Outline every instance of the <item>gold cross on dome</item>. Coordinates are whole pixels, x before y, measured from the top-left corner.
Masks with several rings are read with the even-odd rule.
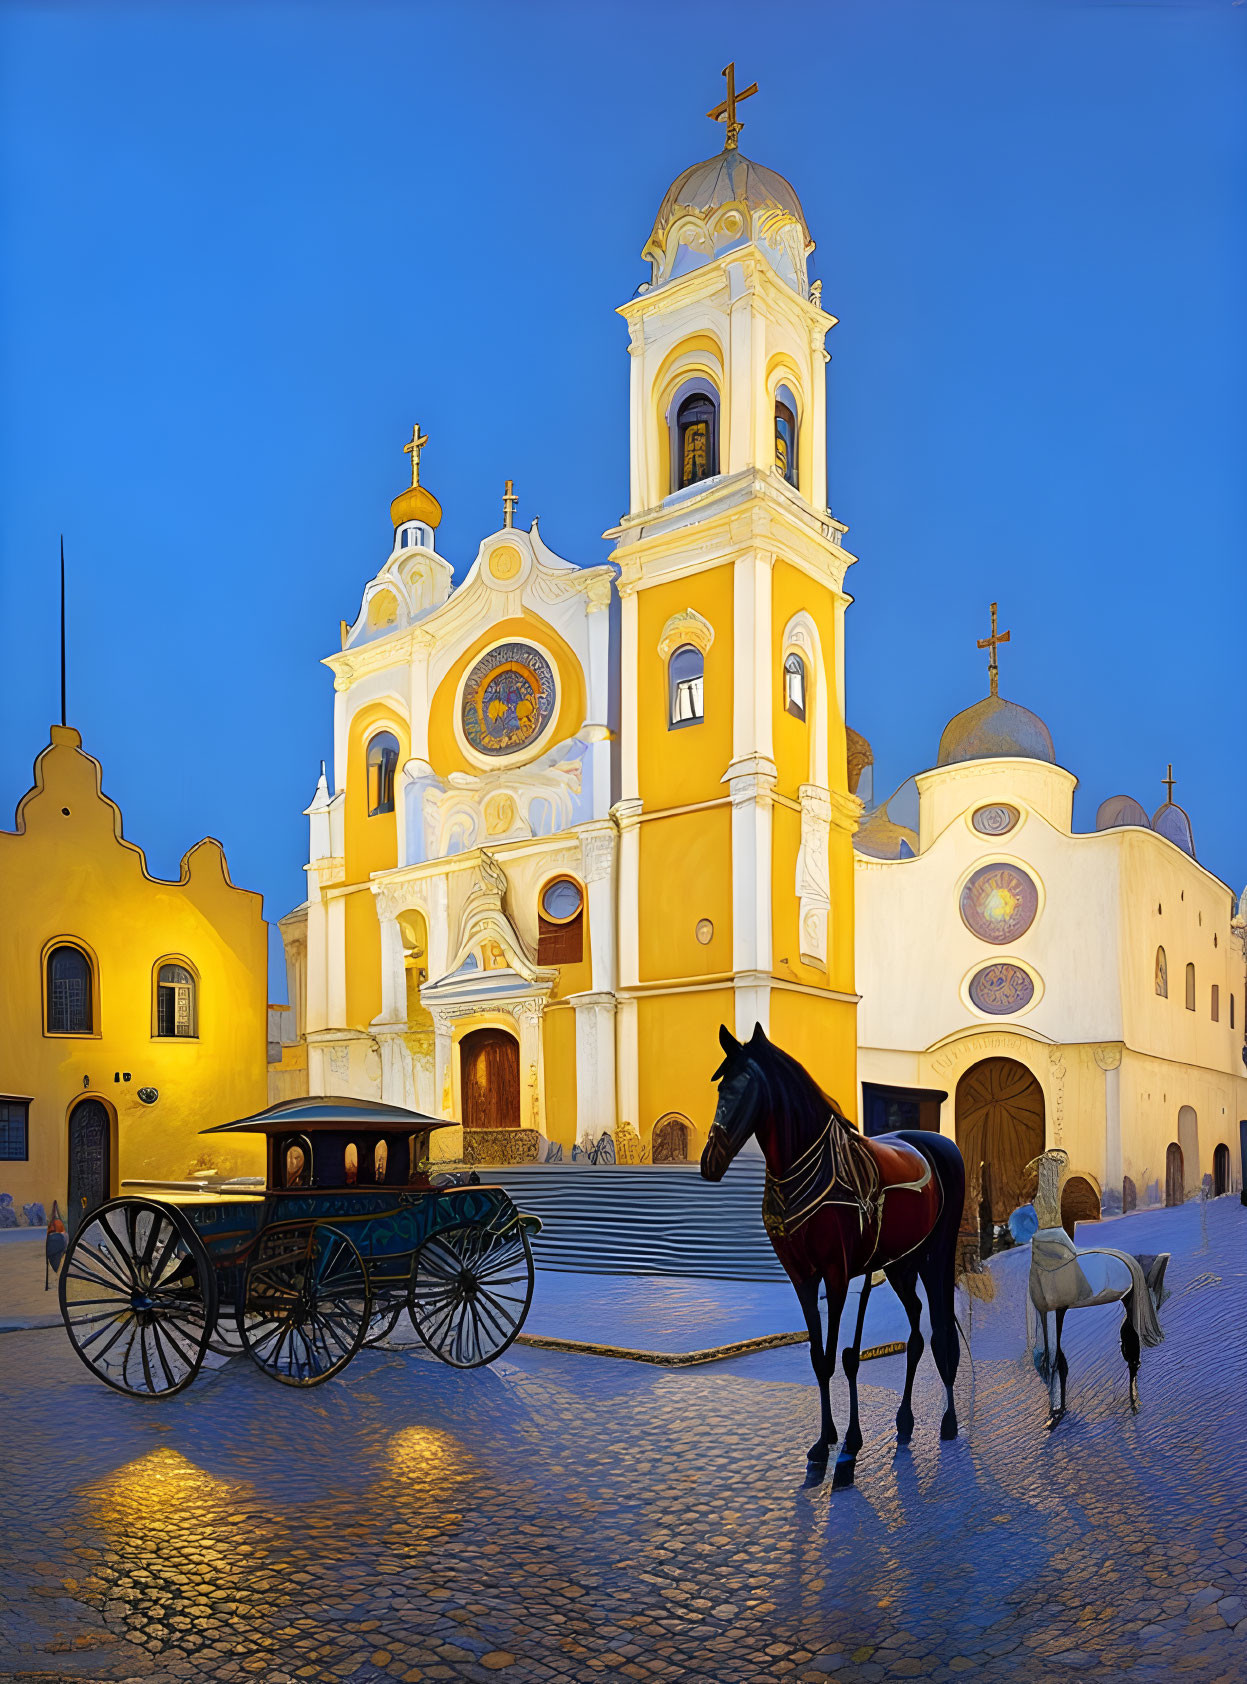
[[[513,481],[509,478],[505,483],[503,500],[504,514],[504,527],[509,528],[513,526],[513,515],[519,500],[513,489]]]
[[[412,479],[411,483],[413,488],[419,486],[419,460],[421,448],[429,442],[428,436],[421,433],[418,423],[413,426],[412,438],[404,447],[404,453],[410,455],[412,459]]]
[[[738,94],[735,85],[734,60],[721,72],[727,83],[727,98],[706,115],[713,120],[724,121],[726,126],[725,147],[736,148],[743,123],[737,119],[737,104],[758,92],[758,83],[754,83]]]
[[[1166,784],[1167,790],[1167,803],[1172,805],[1173,788],[1175,781],[1172,772],[1172,763],[1168,763],[1167,768],[1167,777],[1161,781]]]
[[[977,640],[978,649],[990,648],[989,664],[990,696],[998,697],[998,668],[997,645],[1010,640],[1011,634],[1008,629],[1002,633],[997,631],[997,603],[993,601],[990,605],[991,627],[991,635],[987,638]]]

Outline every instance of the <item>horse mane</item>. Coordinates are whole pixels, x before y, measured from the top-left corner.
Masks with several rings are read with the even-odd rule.
[[[812,1141],[825,1129],[830,1115],[845,1133],[855,1136],[857,1131],[834,1100],[821,1089],[810,1074],[796,1059],[767,1039],[760,1047],[750,1043],[748,1050],[761,1075],[768,1094],[772,1115],[780,1124],[787,1124],[792,1150],[799,1150]]]

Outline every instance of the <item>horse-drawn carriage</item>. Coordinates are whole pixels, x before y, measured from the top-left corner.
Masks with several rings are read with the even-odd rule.
[[[424,1346],[453,1367],[472,1368],[494,1361],[520,1332],[531,1301],[534,1277],[529,1236],[540,1220],[519,1213],[504,1189],[431,1176],[428,1147],[440,1120],[384,1103],[316,1097],[289,1101],[204,1133],[263,1133],[267,1138],[266,1184],[233,1182],[125,1183],[126,1192],[82,1217],[60,1268],[60,1305],[73,1347],[92,1372],[118,1391],[146,1398],[168,1397],[189,1385],[205,1362],[245,1351],[269,1376],[287,1385],[316,1385],[342,1370],[363,1346],[385,1339],[406,1309]]]

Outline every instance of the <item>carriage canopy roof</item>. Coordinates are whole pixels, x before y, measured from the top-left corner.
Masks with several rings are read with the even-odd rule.
[[[224,1132],[245,1132],[271,1135],[322,1130],[340,1133],[346,1130],[359,1134],[391,1135],[406,1134],[452,1126],[449,1121],[383,1102],[328,1096],[313,1096],[282,1101],[250,1116],[200,1131],[203,1135]]]

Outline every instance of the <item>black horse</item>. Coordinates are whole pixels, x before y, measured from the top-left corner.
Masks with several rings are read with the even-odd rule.
[[[850,1485],[862,1439],[858,1417],[857,1372],[872,1271],[883,1269],[906,1311],[910,1325],[904,1393],[896,1418],[898,1442],[909,1443],[914,1425],[911,1402],[915,1371],[924,1347],[916,1282],[922,1278],[931,1316],[933,1354],[947,1393],[940,1438],[955,1439],[958,1430],[953,1394],[959,1351],[953,1299],[958,1231],[965,1194],[965,1169],[956,1143],[937,1133],[911,1130],[864,1139],[795,1059],[771,1043],[759,1025],[744,1046],[722,1027],[719,1038],[726,1056],[713,1078],[720,1083],[718,1105],[700,1164],[704,1178],[717,1182],[751,1134],[756,1135],[768,1164],[762,1216],[774,1249],[797,1293],[809,1330],[812,1364],[821,1392],[821,1431],[808,1453],[806,1485],[821,1484],[836,1435],[829,1394],[840,1320],[850,1278],[864,1274],[854,1339],[841,1355],[850,1393],[850,1420],[832,1483]],[[820,1282],[827,1288],[828,1324],[824,1340],[818,1302]]]

